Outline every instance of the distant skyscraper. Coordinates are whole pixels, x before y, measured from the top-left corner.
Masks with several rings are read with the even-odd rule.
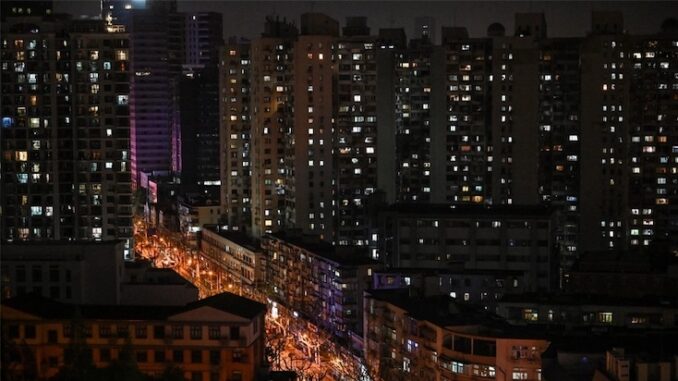
[[[101,0],[101,15],[103,20],[109,25],[120,25],[129,26],[131,21],[131,15],[134,10],[145,9],[147,6],[147,0]]]
[[[222,14],[214,12],[202,12],[200,13],[187,13],[185,16],[185,64],[189,67],[200,67],[217,66],[219,50],[224,43],[223,38]]]
[[[219,166],[219,78],[218,74],[219,50],[223,46],[222,29],[222,15],[218,13],[194,13],[185,15],[185,60],[177,94],[178,99],[180,134],[172,139],[176,148],[174,156],[178,158],[179,167],[174,169],[181,173],[182,188],[187,191],[208,191],[213,197],[218,198],[220,181]]]
[[[219,165],[219,81],[216,66],[206,68],[186,73],[181,78],[178,91],[179,100],[181,133],[180,140],[180,170],[182,187],[188,191],[210,191],[217,197],[220,182]]]
[[[438,32],[435,18],[428,16],[421,16],[419,17],[415,17],[414,21],[415,25],[415,35],[413,36],[416,40],[420,38],[429,40],[433,44],[437,43],[436,37]]]
[[[125,240],[125,254],[130,255],[132,210],[130,169],[129,114],[129,48],[127,34],[106,29],[102,21],[72,21],[68,18],[8,17],[2,24],[2,97],[2,127],[0,131],[2,143],[2,240],[94,240],[119,239]]]
[[[184,22],[184,15],[176,13],[176,2],[163,2],[157,1],[150,4],[146,9],[134,10],[131,15],[130,28],[131,69],[132,73],[130,99],[132,179],[136,183],[141,172],[166,172],[177,169],[180,165],[180,148],[177,140],[180,135],[179,118],[176,90],[183,62]]]

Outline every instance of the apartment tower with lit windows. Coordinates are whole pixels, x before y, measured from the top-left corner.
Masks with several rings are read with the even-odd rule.
[[[2,126],[0,130],[2,144],[2,239],[7,241],[26,240],[97,240],[120,239],[125,240],[125,254],[130,255],[132,204],[130,170],[129,67],[129,48],[127,35],[122,28],[108,27],[99,20],[74,20],[64,17],[24,17],[5,17],[2,27]]]

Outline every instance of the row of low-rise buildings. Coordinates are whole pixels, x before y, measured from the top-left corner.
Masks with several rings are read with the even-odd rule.
[[[3,344],[7,362],[3,361],[3,371],[7,376],[28,379],[46,379],[56,376],[63,367],[82,363],[85,355],[95,367],[106,367],[125,357],[136,364],[142,373],[153,376],[161,376],[168,368],[179,367],[182,377],[193,380],[256,380],[266,373],[264,321],[266,306],[232,294],[225,293],[183,305],[161,306],[82,305],[62,303],[36,295],[18,297],[2,301]]]

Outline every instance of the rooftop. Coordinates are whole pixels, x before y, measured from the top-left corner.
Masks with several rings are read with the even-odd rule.
[[[76,317],[93,320],[165,320],[173,315],[207,306],[229,313],[249,319],[265,313],[266,309],[265,305],[231,293],[223,293],[191,303],[184,306],[133,306],[111,305],[77,305],[58,302],[35,294],[31,294],[8,299],[2,302],[2,306],[12,308],[47,319],[70,319]]]
[[[269,236],[297,247],[336,263],[341,266],[377,265],[379,263],[369,257],[367,249],[363,247],[337,247],[325,241],[321,240],[316,236],[285,232],[271,233]]]
[[[482,216],[497,217],[509,217],[525,219],[548,218],[555,212],[552,208],[548,207],[532,205],[495,205],[491,206],[477,205],[422,204],[414,203],[396,203],[380,209],[384,212],[419,215],[436,215],[465,216],[478,217]]]
[[[513,337],[536,338],[542,337],[537,330],[529,330],[524,327],[512,326],[500,317],[485,310],[478,306],[456,303],[454,298],[446,296],[438,296],[420,297],[410,294],[408,290],[397,289],[399,290],[368,290],[370,297],[386,302],[404,310],[413,318],[420,321],[428,321],[440,327],[444,327],[450,330],[487,336],[500,337]]]
[[[203,227],[203,231],[208,231],[214,233],[239,245],[252,251],[260,251],[260,242],[244,233],[236,231],[221,229],[219,225],[206,225]]]
[[[411,274],[427,276],[452,275],[480,275],[503,276],[523,276],[525,272],[520,270],[487,269],[463,269],[463,263],[460,262],[458,267],[436,268],[401,267],[396,267],[374,270],[374,273],[383,274]]]
[[[645,296],[642,298],[634,298],[616,297],[604,295],[580,294],[543,294],[526,293],[522,294],[507,294],[498,302],[501,304],[538,304],[544,306],[562,305],[581,306],[593,305],[604,306],[620,306],[678,308],[678,298]]]
[[[85,260],[81,255],[95,256],[102,251],[109,253],[116,250],[120,251],[120,257],[122,257],[122,240],[88,241],[55,241],[35,241],[2,243],[2,259],[6,261],[9,260],[27,260],[50,261],[63,261],[65,257],[71,260]]]

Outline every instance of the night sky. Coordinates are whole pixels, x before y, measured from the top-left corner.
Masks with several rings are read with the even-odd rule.
[[[179,0],[179,11],[211,11],[222,12],[224,16],[224,36],[256,37],[262,32],[265,15],[274,14],[294,20],[299,24],[299,15],[310,10],[325,13],[339,20],[343,27],[346,16],[367,16],[374,35],[380,27],[405,27],[409,38],[413,35],[415,16],[435,16],[438,32],[441,26],[467,26],[471,37],[484,37],[489,24],[496,21],[505,25],[508,34],[513,32],[513,20],[515,12],[545,12],[549,37],[577,36],[584,35],[590,26],[591,10],[619,10],[623,12],[626,30],[634,34],[650,34],[658,31],[663,20],[669,17],[678,17],[678,2],[674,1],[489,1],[317,1],[185,1]],[[82,1],[56,0],[56,11],[80,15],[84,14],[93,16],[99,14],[100,2],[93,0]]]

